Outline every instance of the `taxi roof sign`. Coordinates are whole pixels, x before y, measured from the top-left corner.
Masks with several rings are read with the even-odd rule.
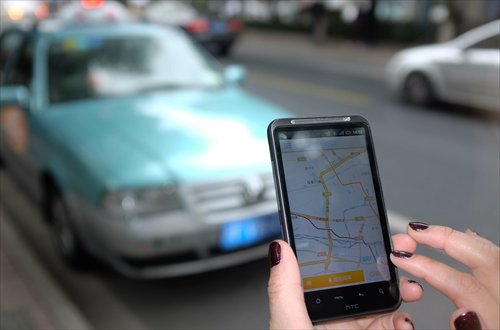
[[[80,0],[80,2],[81,6],[85,9],[96,9],[102,7],[105,1],[106,0]]]
[[[132,17],[125,6],[117,1],[91,0],[81,0],[78,2],[74,1],[70,2],[63,6],[57,15],[57,19],[61,20],[65,24],[76,24],[99,23],[111,23],[131,21]]]

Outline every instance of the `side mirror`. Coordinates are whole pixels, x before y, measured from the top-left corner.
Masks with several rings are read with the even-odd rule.
[[[27,87],[18,85],[20,86],[10,86],[2,87],[0,93],[0,131],[2,137],[13,152],[24,153],[27,151],[29,144],[28,120],[29,112],[29,93]]]
[[[246,77],[247,73],[246,69],[242,66],[238,65],[229,65],[224,71],[224,75],[225,79],[229,84],[238,85],[242,83]]]
[[[13,86],[2,86],[0,94],[0,107],[4,107],[6,105],[16,105],[24,109],[28,109],[30,101],[29,93],[28,89],[24,86],[18,85]]]

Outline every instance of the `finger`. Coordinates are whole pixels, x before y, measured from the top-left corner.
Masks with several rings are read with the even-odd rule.
[[[455,330],[461,330],[465,329],[470,330],[480,330],[484,328],[489,329],[498,328],[496,327],[487,327],[486,325],[482,326],[482,321],[480,316],[476,312],[466,309],[462,308],[457,310],[451,315],[450,320],[450,329]]]
[[[447,265],[422,255],[414,255],[410,253],[403,254],[400,250],[391,252],[391,260],[398,268],[402,269],[415,276],[424,280],[430,285],[452,300],[457,307],[468,307],[477,310],[481,310],[486,305],[489,310],[499,305],[496,301],[490,294],[472,275],[461,272]]]
[[[350,318],[341,320],[324,322],[317,327],[319,328],[333,330],[357,329],[392,330],[397,329],[406,330],[404,329],[410,330],[414,329],[412,318],[407,312],[394,312],[393,313],[371,316],[355,318]]]
[[[394,329],[399,329],[403,330],[407,329],[410,330],[414,330],[415,328],[412,320],[409,314],[405,312],[395,312],[397,313],[393,313],[393,317],[392,318]]]
[[[473,235],[471,231],[464,233],[442,226],[432,226],[422,223],[409,223],[408,234],[418,243],[444,250],[446,254],[470,268],[480,283],[487,287],[492,288],[492,292],[496,293],[498,298],[498,293],[500,290],[500,284],[498,280],[498,270],[500,267],[500,248],[488,240],[477,235]]]
[[[413,322],[409,314],[405,312],[396,312],[387,314],[374,318],[372,322],[368,326],[361,324],[366,322],[360,322],[361,327],[364,329],[387,329],[413,330],[414,326]]]
[[[413,280],[409,280],[409,279],[405,277],[401,277],[400,282],[400,291],[402,298],[404,302],[413,302],[417,301],[421,299],[423,295],[423,288],[421,284],[416,281]]]
[[[270,308],[270,329],[312,329],[313,327],[308,315],[305,303],[299,268],[296,257],[288,244],[280,239],[271,243],[269,250],[269,256],[271,267],[270,276],[268,284],[268,292]]]
[[[481,236],[476,232],[470,229],[466,229],[465,234],[470,235],[468,236],[479,237]]]
[[[392,236],[392,239],[394,250],[401,250],[411,252],[415,252],[417,244],[413,238],[407,234],[403,233],[399,233],[401,234],[396,234]]]
[[[408,233],[417,243],[427,245],[434,248],[444,250],[446,254],[473,270],[483,267],[489,268],[493,266],[491,262],[495,262],[498,267],[498,256],[500,252],[499,248],[489,241],[480,237],[464,233],[445,226],[430,226],[426,224],[413,222],[409,224]]]

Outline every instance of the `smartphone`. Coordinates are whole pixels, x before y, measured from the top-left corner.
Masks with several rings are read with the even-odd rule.
[[[314,322],[393,311],[401,304],[396,267],[390,262],[391,242],[370,127],[366,119],[360,116],[337,116],[333,117],[276,119],[268,126],[268,137],[275,183],[283,238],[291,245],[297,257],[300,268],[306,304],[310,318]]]

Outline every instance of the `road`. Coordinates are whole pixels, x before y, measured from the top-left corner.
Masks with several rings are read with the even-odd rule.
[[[383,68],[380,61],[367,61],[358,56],[341,56],[320,47],[297,48],[295,53],[282,50],[297,47],[294,43],[286,47],[277,43],[266,46],[244,39],[232,57],[224,64],[237,63],[245,65],[250,73],[244,86],[251,93],[289,110],[297,116],[308,116],[342,114],[361,114],[371,122],[386,204],[389,209],[412,219],[448,225],[461,229],[471,228],[498,244],[500,228],[499,191],[499,120],[489,115],[476,114],[449,106],[439,106],[432,109],[423,109],[402,104],[394,100],[383,85]],[[103,268],[93,272],[78,272],[67,268],[53,251],[47,230],[42,223],[36,205],[24,195],[5,173],[1,173],[0,197],[5,208],[35,252],[56,279],[76,303],[95,328],[134,329],[181,328],[253,329],[268,327],[266,287],[268,272],[268,263],[266,259],[230,269],[176,279],[148,281],[136,281],[123,278]],[[448,328],[448,317],[454,309],[452,305],[425,284],[425,297],[423,301],[402,307],[413,315],[417,329]],[[444,260],[443,254],[421,249],[439,259]]]

